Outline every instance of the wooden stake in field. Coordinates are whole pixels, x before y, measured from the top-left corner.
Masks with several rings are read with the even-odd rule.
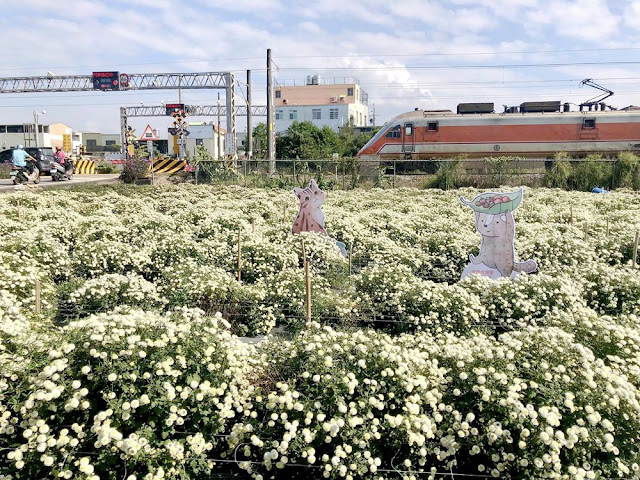
[[[352,274],[352,257],[353,243],[351,243],[349,249],[349,276],[353,275]]]
[[[35,282],[35,313],[40,315],[41,311],[41,283],[39,279],[38,278]]]
[[[254,217],[252,220],[252,233],[255,233],[256,223],[256,221]]]
[[[638,248],[640,233],[639,231],[636,231],[633,252],[633,259],[632,268],[637,268],[638,264],[637,259]]]
[[[286,217],[287,209],[287,205],[284,205],[283,212],[283,223],[287,224],[286,223]]]
[[[241,280],[241,230],[239,227],[238,234],[238,240],[237,261],[237,279],[239,283]]]
[[[606,230],[606,235],[608,238],[610,231],[610,223],[609,218],[607,215]]]
[[[586,221],[584,224],[584,241],[586,241],[588,236],[588,224]]]
[[[23,219],[23,214],[20,202],[18,199],[17,204],[17,213],[19,222],[23,222],[24,218]]]
[[[573,224],[574,222],[573,209],[572,205],[570,205],[570,223]]]
[[[302,250],[303,262],[305,273],[306,299],[306,321],[308,326],[311,322],[311,288],[310,269],[309,262],[307,261],[305,245],[304,240],[302,240]]]

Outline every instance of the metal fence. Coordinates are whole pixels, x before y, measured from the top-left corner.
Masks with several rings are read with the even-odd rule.
[[[407,186],[427,188],[456,188],[462,186],[487,187],[503,185],[517,185],[542,186],[555,161],[546,159],[526,159],[522,158],[500,161],[498,157],[486,159],[460,159],[375,161],[352,158],[324,159],[278,159],[274,161],[263,159],[217,160],[200,163],[190,175],[195,183],[236,184],[244,186],[299,186],[314,178],[326,189],[351,189],[361,186],[392,188]],[[613,172],[616,159],[596,159]]]

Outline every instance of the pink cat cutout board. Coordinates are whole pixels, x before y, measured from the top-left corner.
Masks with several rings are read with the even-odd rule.
[[[299,202],[299,210],[292,226],[292,234],[297,234],[303,232],[314,232],[319,233],[328,237],[328,234],[325,228],[324,221],[324,214],[322,210],[322,205],[326,198],[326,194],[317,184],[316,179],[311,179],[308,188],[294,188],[294,192]],[[334,239],[330,239],[335,242],[343,255],[347,256],[345,244]]]
[[[462,273],[461,278],[474,274],[484,275],[494,279],[503,277],[514,278],[521,272],[531,273],[537,270],[537,263],[532,259],[522,262],[516,261],[514,241],[515,237],[515,221],[513,213],[520,205],[523,197],[523,187],[516,192],[504,193],[486,192],[476,196],[472,201],[460,196],[460,201],[474,211],[476,229],[482,237],[479,255],[477,257],[472,254],[469,255],[470,263]]]

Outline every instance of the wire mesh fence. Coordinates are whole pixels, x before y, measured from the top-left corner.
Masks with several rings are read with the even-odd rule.
[[[301,185],[314,178],[325,188],[346,190],[362,186],[393,188],[407,186],[427,188],[431,187],[445,189],[472,186],[477,188],[505,185],[541,186],[555,181],[555,160],[542,158],[494,157],[471,159],[449,158],[425,160],[407,159],[385,160],[372,160],[348,157],[329,159],[279,159],[271,161],[264,159],[215,160],[199,163],[193,172],[188,173],[189,178],[196,183],[213,184],[235,184],[247,187],[259,187],[264,186],[281,187]],[[586,163],[600,169],[594,181],[603,182],[602,187],[615,183],[618,162],[616,157],[589,159]],[[581,180],[569,178],[567,188],[579,188]],[[582,176],[591,175],[591,172],[578,172]],[[577,159],[571,162],[576,165],[582,161]]]

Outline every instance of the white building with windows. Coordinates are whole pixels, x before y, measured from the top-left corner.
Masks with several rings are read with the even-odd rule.
[[[309,121],[320,128],[327,125],[337,132],[341,126],[349,125],[360,127],[368,125],[368,95],[361,87],[357,79],[336,78],[324,79],[316,75],[308,75],[304,85],[279,85],[274,88],[275,125],[276,133],[284,133],[294,121]]]

